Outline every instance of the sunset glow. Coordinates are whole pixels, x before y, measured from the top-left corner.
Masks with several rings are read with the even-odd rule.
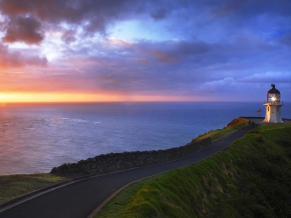
[[[131,96],[123,96],[110,94],[106,95],[74,93],[2,93],[0,96],[0,103],[26,102],[109,102],[132,101],[188,101],[207,101],[207,98],[198,98],[183,96],[143,96],[145,95],[139,96],[135,95]]]
[[[78,102],[121,101],[263,101],[262,96],[271,83],[277,83],[282,91],[284,100],[291,101],[291,74],[290,70],[291,44],[291,2],[286,0],[278,2],[268,1],[235,1],[231,3],[225,0],[213,1],[181,1],[149,0],[146,5],[142,0],[101,1],[95,0],[76,1],[66,0],[62,1],[52,0],[45,1],[31,0],[14,1],[10,0],[1,0],[0,5],[0,102]]]

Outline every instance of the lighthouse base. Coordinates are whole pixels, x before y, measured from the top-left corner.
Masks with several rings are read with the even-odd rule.
[[[284,123],[284,122],[281,118],[277,119],[266,119],[266,117],[263,121],[263,123]]]
[[[264,120],[263,119],[263,123],[284,123],[282,119],[281,118],[281,104],[270,104],[268,103],[263,105],[266,106],[266,116]]]

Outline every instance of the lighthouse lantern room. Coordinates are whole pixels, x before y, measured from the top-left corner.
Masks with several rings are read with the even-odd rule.
[[[275,84],[271,84],[272,89],[270,89],[267,93],[267,101],[264,105],[266,108],[266,115],[264,120],[262,121],[265,123],[283,123],[282,119],[281,118],[281,107],[282,105],[280,97],[280,91],[275,88]]]

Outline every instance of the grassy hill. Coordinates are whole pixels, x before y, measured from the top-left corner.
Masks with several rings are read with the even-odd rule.
[[[100,212],[94,217],[137,217],[141,218],[156,217],[256,217],[291,217],[291,124],[285,125],[262,125],[258,127],[233,143],[229,149],[197,164],[185,167],[137,182],[129,186],[120,192],[104,206]],[[219,131],[215,133],[211,132],[209,134],[219,135]]]

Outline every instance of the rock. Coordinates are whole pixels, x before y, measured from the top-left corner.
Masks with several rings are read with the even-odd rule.
[[[107,172],[117,171],[118,170],[155,164],[180,158],[196,152],[212,144],[210,138],[205,139],[200,141],[194,141],[183,146],[161,150],[142,151],[130,152],[116,153],[102,154],[93,158],[89,158],[86,160],[81,160],[76,163],[67,164],[65,163],[58,167],[54,167],[51,171],[52,174],[65,174],[67,173],[77,175],[99,174]]]

